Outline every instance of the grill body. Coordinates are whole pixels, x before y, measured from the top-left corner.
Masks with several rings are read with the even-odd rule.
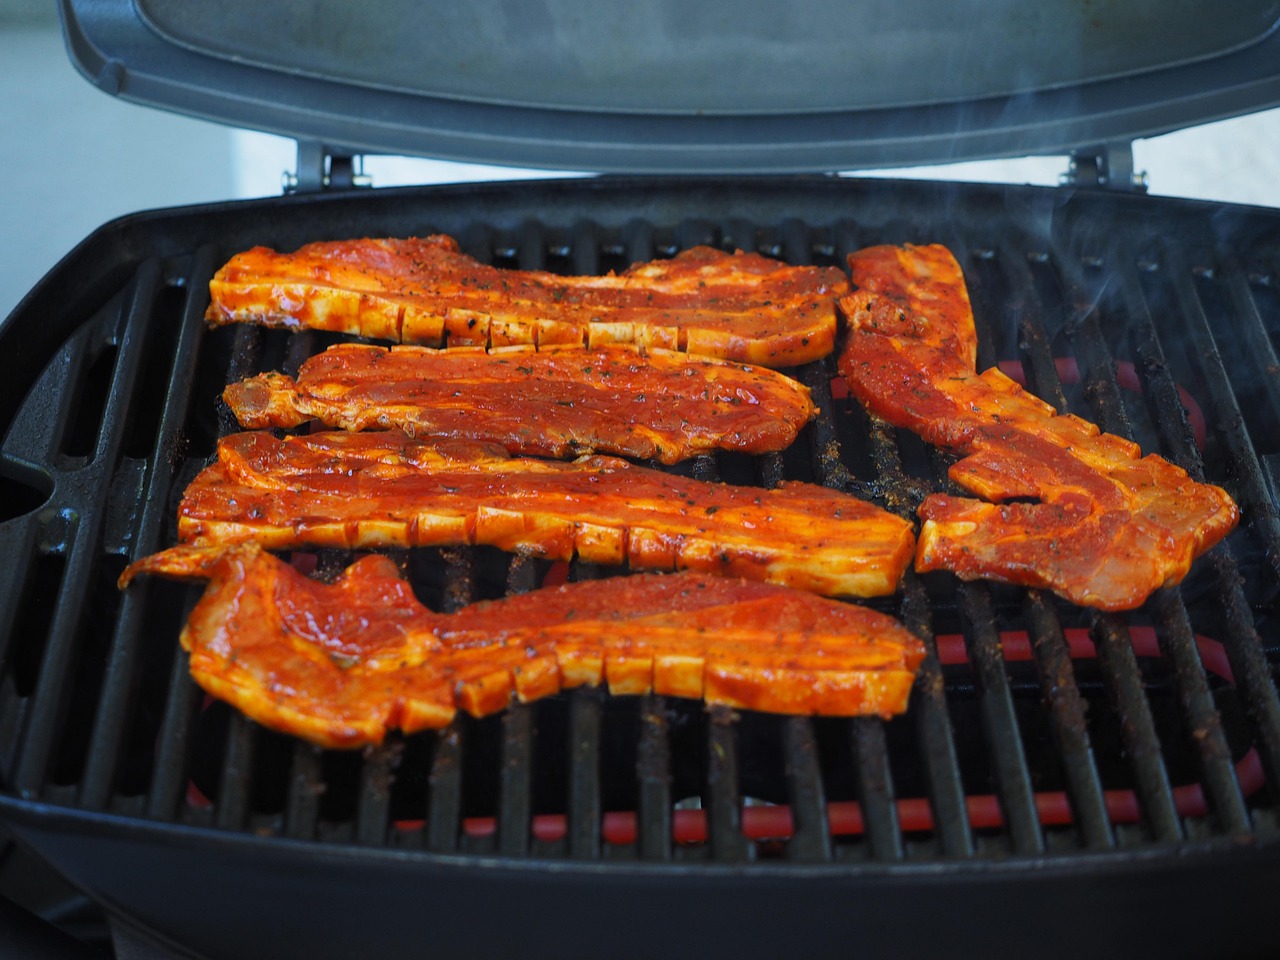
[[[304,196],[142,214],[107,225],[71,252],[0,328],[0,479],[5,491],[0,547],[12,561],[0,573],[0,812],[21,836],[109,910],[166,942],[210,957],[388,950],[406,942],[428,944],[438,955],[693,956],[708,952],[909,955],[931,948],[973,957],[1014,950],[1041,956],[1258,953],[1274,943],[1264,896],[1280,875],[1280,709],[1275,684],[1280,546],[1274,466],[1279,453],[1280,215],[1271,211],[1085,192],[817,178],[600,180]],[[269,368],[291,370],[330,341],[315,333],[203,328],[209,276],[233,252],[259,243],[289,250],[313,239],[448,232],[479,260],[587,274],[703,244],[760,251],[796,263],[843,264],[845,253],[878,242],[945,242],[964,266],[979,323],[979,369],[1002,363],[1044,398],[1230,489],[1243,509],[1242,529],[1198,562],[1187,582],[1123,617],[1082,610],[1035,591],[909,574],[898,596],[879,602],[930,644],[908,715],[890,722],[742,716],[662,698],[619,699],[588,689],[360,754],[328,754],[259,729],[204,697],[189,680],[175,637],[199,590],[160,582],[114,591],[125,562],[172,542],[177,498],[232,423],[216,399],[226,382]],[[812,388],[822,415],[785,455],[701,458],[682,468],[699,476],[766,485],[798,478],[850,489],[909,516],[923,491],[944,486],[946,459],[842,398],[832,359],[792,371]],[[420,594],[440,608],[538,586],[548,565],[470,549],[400,554]],[[568,575],[585,579],[612,573],[575,563]],[[341,568],[349,556],[320,555],[321,571]]]

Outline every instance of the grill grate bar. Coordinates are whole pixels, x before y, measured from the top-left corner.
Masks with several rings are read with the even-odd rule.
[[[316,333],[308,329],[302,329],[291,332],[287,342],[285,353],[281,365],[281,372],[296,378],[303,363],[312,356],[319,352]]]
[[[430,779],[431,806],[428,822],[428,844],[432,850],[457,850],[462,820],[463,721],[455,719],[438,741]],[[475,548],[469,547],[444,548],[439,552],[446,563],[441,607],[446,612],[454,612],[474,601],[476,593]],[[523,851],[528,850],[529,808],[529,787],[506,784],[507,746],[504,738],[502,762],[504,780],[499,799],[499,838],[515,833],[523,835]],[[515,789],[521,789],[524,813],[519,829],[512,825],[513,816],[504,811]],[[530,769],[532,763],[532,718],[526,715],[529,731],[518,764]],[[521,583],[523,574],[516,568],[509,567],[507,576]],[[512,711],[528,710],[524,705],[512,703]],[[437,812],[436,803],[441,802],[442,810]]]
[[[944,856],[954,858],[973,857],[974,849],[952,727],[945,698],[945,685],[931,629],[927,595],[917,576],[909,570],[904,577],[902,620],[925,643],[926,654],[918,669],[917,679],[911,695],[909,712],[914,714],[935,830]]]
[[[378,748],[364,758],[360,773],[359,795],[356,816],[356,841],[366,845],[382,845],[386,844],[390,810],[392,785],[394,781],[398,746]]]
[[[826,862],[832,859],[831,839],[823,781],[812,719],[806,717],[787,717],[784,721],[786,769],[793,831],[787,846],[788,859],[803,862]]]
[[[697,218],[688,218],[679,222],[675,230],[675,237],[676,249],[685,250],[697,246],[714,246],[717,241],[717,231],[715,227],[709,220]]]
[[[1088,849],[1109,849],[1115,842],[1087,726],[1086,705],[1077,685],[1069,651],[1060,620],[1049,599],[1041,590],[1028,591],[1025,608],[1030,624],[1035,662],[1044,698],[1049,707],[1051,727],[1058,754],[1062,758],[1068,796],[1081,841]]]
[[[464,739],[461,719],[455,719],[449,726],[437,734],[433,758],[428,780],[429,798],[427,807],[426,842],[428,849],[437,853],[452,853],[457,852],[461,825],[463,756]]]
[[[653,259],[656,251],[654,235],[654,226],[650,221],[641,219],[633,219],[626,223],[622,230],[622,238],[624,255],[629,263],[645,262]]]
[[[13,521],[10,528],[0,540],[0,546],[10,559],[10,563],[0,564],[0,596],[16,598],[28,596],[35,566],[36,545],[41,534],[41,526],[36,517],[29,516]],[[0,607],[0,665],[13,663],[19,632],[15,626],[19,613],[19,603],[2,603]],[[2,749],[4,760],[0,760],[0,766],[5,768],[1,776],[8,778],[8,764],[15,756],[18,748],[16,743],[5,742]]]
[[[793,265],[809,265],[814,262],[811,230],[803,220],[795,217],[788,217],[781,222],[779,229],[780,251],[781,259]]]
[[[167,400],[162,411],[133,547],[131,556],[136,559],[157,551],[167,518],[169,490],[173,480],[172,458],[162,454],[176,448],[189,404],[204,328],[201,295],[215,269],[213,247],[205,246],[198,250],[188,273],[178,338],[165,394]],[[85,772],[82,781],[80,804],[92,810],[105,806],[111,790],[125,726],[130,714],[130,703],[138,652],[147,624],[149,583],[142,582],[124,594],[111,647],[101,695],[94,719]]]
[[[739,788],[736,715],[723,708],[712,708],[709,712],[709,721],[707,725],[706,794],[704,805],[707,809],[708,829],[712,859],[722,863],[734,863],[752,859],[755,850],[742,833],[742,800]]]
[[[1178,391],[1178,385],[1171,372],[1133,263],[1116,254],[1114,271],[1118,274],[1127,318],[1134,332],[1133,341],[1136,368],[1148,412],[1158,432],[1161,452],[1169,460],[1184,469],[1196,480],[1203,481],[1205,477],[1203,461],[1196,447],[1195,435]]]
[[[253,775],[256,725],[237,711],[231,711],[226,748],[215,812],[215,826],[224,829],[241,829],[247,821]]]
[[[1008,276],[1018,306],[1016,327],[1019,357],[1023,364],[1028,388],[1039,398],[1052,405],[1059,414],[1068,412],[1068,405],[1062,387],[1045,323],[1050,313],[1037,289],[1026,255],[1019,252],[1007,242],[1000,247],[1000,262]]]
[[[528,853],[530,842],[533,735],[533,710],[528,704],[512,703],[502,717],[502,732],[497,823],[498,849],[501,854],[509,856],[523,856]]]
[[[518,268],[522,270],[546,270],[546,243],[545,228],[541,222],[534,220],[527,220],[521,225],[517,255]]]
[[[984,287],[985,270],[976,269],[975,256],[970,253],[969,245],[953,234],[944,240],[945,245],[951,250],[961,268],[972,301],[976,302],[987,297]],[[994,365],[1001,358],[995,345],[996,339],[991,322],[984,322],[986,312],[975,310],[975,331],[977,343],[977,369],[981,370]],[[983,250],[979,256],[982,262],[990,263],[991,251]],[[999,304],[994,313],[1001,313],[1013,306],[1006,302]]]
[[[1104,672],[1113,707],[1121,722],[1121,736],[1134,776],[1137,793],[1153,836],[1159,841],[1176,841],[1182,839],[1182,831],[1157,735],[1134,652],[1123,620],[1113,615],[1098,615],[1093,618],[1092,634]]]
[[[157,740],[155,768],[147,800],[147,815],[153,819],[170,820],[176,817],[186,783],[186,761],[189,732],[202,693],[189,676],[188,656],[185,651],[177,650],[171,669],[163,715]],[[189,613],[197,588],[191,588],[188,592],[191,600],[185,613]]]
[[[137,268],[125,307],[123,331],[111,375],[111,383],[93,455],[86,470],[98,478],[89,486],[91,502],[77,503],[68,549],[69,554],[58,596],[22,742],[22,750],[14,776],[14,786],[24,796],[37,795],[46,780],[57,735],[67,709],[66,697],[89,590],[99,563],[98,551],[111,484],[106,480],[118,457],[153,317],[153,306],[161,286],[160,263],[150,258]]]
[[[1222,640],[1236,685],[1259,734],[1259,749],[1267,780],[1273,791],[1280,791],[1280,703],[1270,667],[1262,651],[1262,644],[1254,626],[1251,610],[1244,592],[1237,566],[1228,548],[1221,544],[1206,555],[1215,573],[1220,600],[1223,629]]]
[[[980,707],[982,722],[992,759],[998,795],[1014,851],[1021,854],[1043,853],[1043,841],[1032,786],[1014,710],[1000,640],[995,627],[995,615],[986,589],[972,584],[961,584],[960,591],[962,607],[970,626],[965,633],[970,660],[974,667],[981,694]]]
[[[810,436],[810,447],[815,479],[823,485],[835,489],[846,489],[853,479],[841,456],[841,447],[835,423],[835,408],[831,390],[831,377],[825,363],[819,361],[807,365],[800,370],[800,379],[810,390],[811,400],[819,412],[806,428]]]
[[[290,785],[286,804],[283,830],[286,836],[296,839],[309,839],[315,837],[320,811],[320,799],[324,789],[324,782],[321,769],[321,750],[303,741],[296,741],[293,746],[292,753]]]
[[[1133,430],[1121,396],[1119,384],[1116,378],[1114,360],[1101,332],[1099,312],[1104,307],[1095,305],[1088,308],[1071,323],[1070,331],[1081,368],[1081,377],[1085,387],[1085,397],[1091,409],[1091,419],[1105,432],[1132,440]]]
[[[537,569],[536,563],[532,558],[521,555],[513,555],[509,561],[506,585],[506,595],[511,596],[527,593],[538,588]]]
[[[853,718],[851,735],[855,761],[855,775],[865,835],[869,844],[871,857],[883,861],[900,861],[905,857],[894,794],[893,782],[883,720],[872,717]]]
[[[765,253],[764,248],[770,245],[761,238],[761,232],[755,223],[748,219],[736,216],[730,216],[720,223],[719,247],[726,250],[740,249]],[[796,254],[802,258],[807,256],[807,251],[800,250]],[[781,247],[776,251],[781,255]],[[791,261],[794,262],[803,262],[803,260]]]
[[[568,811],[568,855],[574,859],[595,859],[599,857],[601,840],[600,763],[601,735],[601,691],[597,688],[577,688],[570,693],[569,748],[569,767],[570,785]]]
[[[785,465],[782,455],[778,453],[768,453],[756,457],[756,482],[762,487],[769,489],[775,488],[786,479],[785,474]]]
[[[640,729],[636,766],[638,785],[638,845],[640,859],[655,861],[670,860],[672,847],[672,825],[671,766],[667,700],[662,696],[644,695],[640,705]]]
[[[230,384],[249,378],[258,367],[265,334],[262,328],[247,324],[236,325],[234,334],[230,360],[224,382]],[[239,425],[229,407],[220,401],[217,405],[217,434],[220,438],[239,431]]]
[[[1162,590],[1152,600],[1162,629],[1156,631],[1162,652],[1173,664],[1175,681],[1188,735],[1198,748],[1203,778],[1209,800],[1225,831],[1233,833],[1246,833],[1252,828],[1220,719],[1210,693],[1203,663],[1196,649],[1193,632],[1186,608],[1174,590]]]
[[[577,220],[571,228],[571,256],[572,272],[578,275],[598,275],[600,271],[600,245],[596,225],[590,220]]]
[[[93,457],[95,461],[107,466],[113,463],[120,450],[123,433],[128,422],[138,376],[154,319],[154,306],[162,286],[161,263],[153,258],[143,262],[136,272],[125,312],[125,321],[112,378],[112,388],[108,393]]]

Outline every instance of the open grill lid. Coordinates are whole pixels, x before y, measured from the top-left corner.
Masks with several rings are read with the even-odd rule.
[[[85,76],[109,94],[172,111],[325,145],[334,153],[391,153],[524,166],[634,173],[800,172],[1053,153],[1134,139],[1280,104],[1280,1],[1240,0],[1229,17],[1209,15],[1197,0],[1025,4],[1016,0],[920,3],[809,1],[800,7],[771,0],[587,4],[558,0],[531,5],[492,0],[461,4],[389,3],[353,6],[338,0],[260,0],[240,8],[166,0],[60,0],[70,57]]]

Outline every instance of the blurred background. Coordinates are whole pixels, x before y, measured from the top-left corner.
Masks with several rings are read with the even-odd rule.
[[[0,318],[4,317],[56,261],[96,227],[115,217],[145,209],[279,194],[282,174],[296,165],[293,141],[182,118],[119,102],[95,89],[74,71],[65,53],[53,0],[0,0],[0,168],[10,170],[10,184],[0,205]],[[1151,193],[1280,207],[1280,109],[1135,142],[1135,169],[1148,172]],[[875,174],[1054,185],[1067,166],[1065,157],[1043,157],[879,172]],[[365,168],[378,186],[547,175],[540,172],[401,158],[368,158]]]

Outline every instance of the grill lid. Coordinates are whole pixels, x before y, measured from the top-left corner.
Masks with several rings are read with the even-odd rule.
[[[60,0],[72,62],[99,88],[124,99],[198,117],[326,144],[342,153],[382,152],[525,166],[622,172],[801,172],[1048,153],[1151,135],[1280,104],[1280,1],[1240,0],[1230,17],[1207,17],[1197,1],[1027,4],[1018,0],[919,3],[810,1],[800,5],[758,0],[695,4],[549,1],[534,5],[487,0],[464,4],[389,3],[354,6],[338,0],[256,0],[251,7],[162,0]]]

